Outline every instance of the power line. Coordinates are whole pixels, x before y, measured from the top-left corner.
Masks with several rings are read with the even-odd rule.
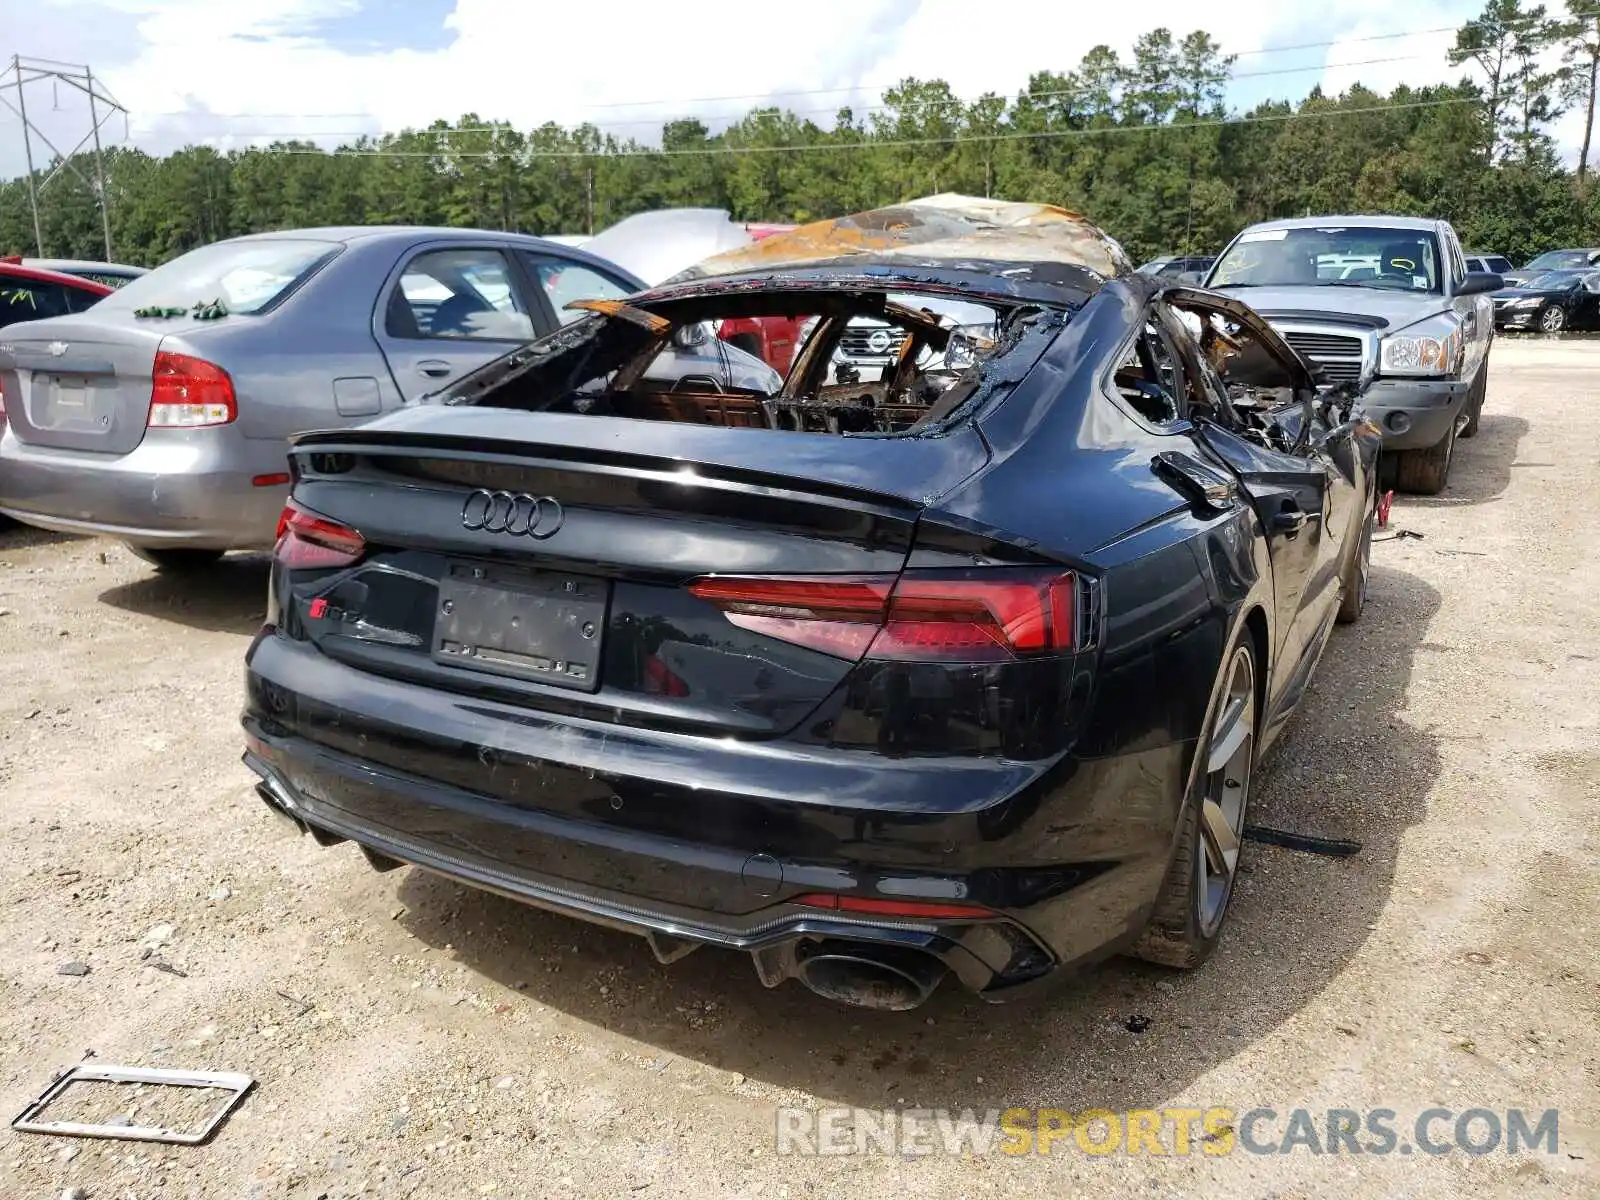
[[[1430,56],[1409,55],[1232,74],[1222,83],[1240,79],[1335,70],[1422,60]],[[271,138],[292,139],[377,136],[395,136],[394,132],[379,132],[368,129],[302,129],[290,131],[240,131],[237,136],[249,138]],[[855,107],[852,112],[864,114],[893,110],[912,111],[943,106],[965,106],[974,102],[953,96],[902,105],[884,103]],[[410,129],[400,131],[422,135],[445,136],[463,134],[504,132],[512,128],[509,123]],[[1020,93],[1018,98],[1032,101],[1097,95],[1104,89],[1086,88]],[[599,124],[596,128],[617,129],[635,126],[656,126],[676,120],[691,118],[650,117]],[[799,116],[838,111],[830,108],[784,109],[784,115]],[[301,119],[312,120],[352,114],[305,114]],[[228,133],[200,135],[207,141],[227,137]],[[699,114],[715,117],[733,114]]]
[[[798,144],[775,146],[714,146],[665,150],[647,149],[612,151],[563,150],[557,151],[451,151],[447,149],[428,151],[365,150],[341,147],[333,151],[266,147],[261,153],[292,156],[399,158],[502,158],[510,160],[552,159],[643,158],[738,154],[797,153],[876,150],[913,147],[1085,137],[1165,131],[1169,132],[1435,108],[1483,102],[1477,97],[1458,97],[1445,99],[1344,108],[1173,123],[1082,129],[1027,131],[995,134]]]

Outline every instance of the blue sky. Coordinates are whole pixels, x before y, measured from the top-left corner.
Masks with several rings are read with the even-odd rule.
[[[1180,35],[1200,24],[1239,56],[1230,102],[1241,109],[1267,98],[1297,98],[1319,83],[1335,92],[1358,80],[1381,89],[1459,77],[1444,61],[1453,30],[1481,7],[1473,0],[1416,0],[1407,6],[1373,0],[1344,0],[1319,9],[1249,0],[1200,7],[1186,0],[1147,0],[1138,6],[1041,5],[1021,16],[1001,5],[987,21],[969,0],[814,0],[801,7],[665,6],[637,0],[600,6],[471,0],[0,0],[0,51],[88,64],[129,110],[128,140],[157,154],[191,141],[227,147],[292,135],[329,142],[472,112],[529,127],[547,120],[594,122],[623,136],[651,139],[665,118],[697,114],[714,125],[766,99],[825,120],[839,104],[872,105],[884,86],[908,75],[946,78],[961,95],[1019,91],[1033,70],[1068,70],[1096,42],[1126,50],[1140,33],[1163,24]],[[81,96],[41,84],[29,89],[28,105],[55,144],[66,150],[89,128]],[[0,107],[0,177],[21,169],[21,128],[14,115]],[[757,33],[757,17],[781,13],[781,37]],[[120,118],[105,130],[112,143],[125,135]]]

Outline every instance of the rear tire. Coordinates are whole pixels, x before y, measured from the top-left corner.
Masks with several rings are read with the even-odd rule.
[[[158,572],[179,574],[196,572],[212,566],[222,558],[224,551],[192,548],[157,548],[129,546],[129,550],[137,557],[155,567]]]
[[[1396,483],[1399,489],[1406,492],[1425,495],[1436,495],[1444,490],[1453,457],[1453,450],[1457,435],[1457,422],[1452,420],[1447,431],[1437,444],[1424,449],[1403,451],[1397,455]]]
[[[1231,902],[1248,811],[1249,790],[1255,762],[1257,667],[1252,639],[1246,632],[1223,661],[1222,684],[1206,732],[1196,749],[1199,760],[1195,780],[1184,800],[1176,851],[1149,923],[1130,953],[1148,962],[1181,969],[1196,968],[1211,954],[1220,937]]]
[[[1336,620],[1342,624],[1352,624],[1359,620],[1364,611],[1370,571],[1371,551],[1377,518],[1376,489],[1368,496],[1368,507],[1359,539],[1341,575],[1341,601]]]

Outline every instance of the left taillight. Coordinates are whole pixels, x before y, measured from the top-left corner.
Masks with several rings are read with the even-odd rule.
[[[976,568],[962,571],[907,571],[898,576],[708,576],[690,582],[689,592],[720,607],[731,622],[755,632],[845,658],[918,662],[999,662],[1072,651],[1077,580],[1073,572],[1030,568]]]
[[[153,363],[151,400],[147,420],[148,428],[198,428],[230,424],[238,418],[237,399],[231,376],[220,366],[192,356],[159,350]]]
[[[365,552],[365,541],[358,531],[313,512],[290,500],[279,517],[274,555],[276,561],[291,569],[323,569],[350,565],[358,561]]]

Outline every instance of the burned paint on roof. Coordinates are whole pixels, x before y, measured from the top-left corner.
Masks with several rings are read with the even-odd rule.
[[[856,268],[868,261],[896,265],[920,264],[973,271],[1003,267],[1002,274],[1036,276],[1041,281],[1081,282],[1086,274],[1096,283],[1133,272],[1133,264],[1119,244],[1087,218],[1065,209],[1045,204],[1000,201],[943,193],[893,206],[803,225],[707,259],[675,277],[672,283],[710,277],[836,264]]]

